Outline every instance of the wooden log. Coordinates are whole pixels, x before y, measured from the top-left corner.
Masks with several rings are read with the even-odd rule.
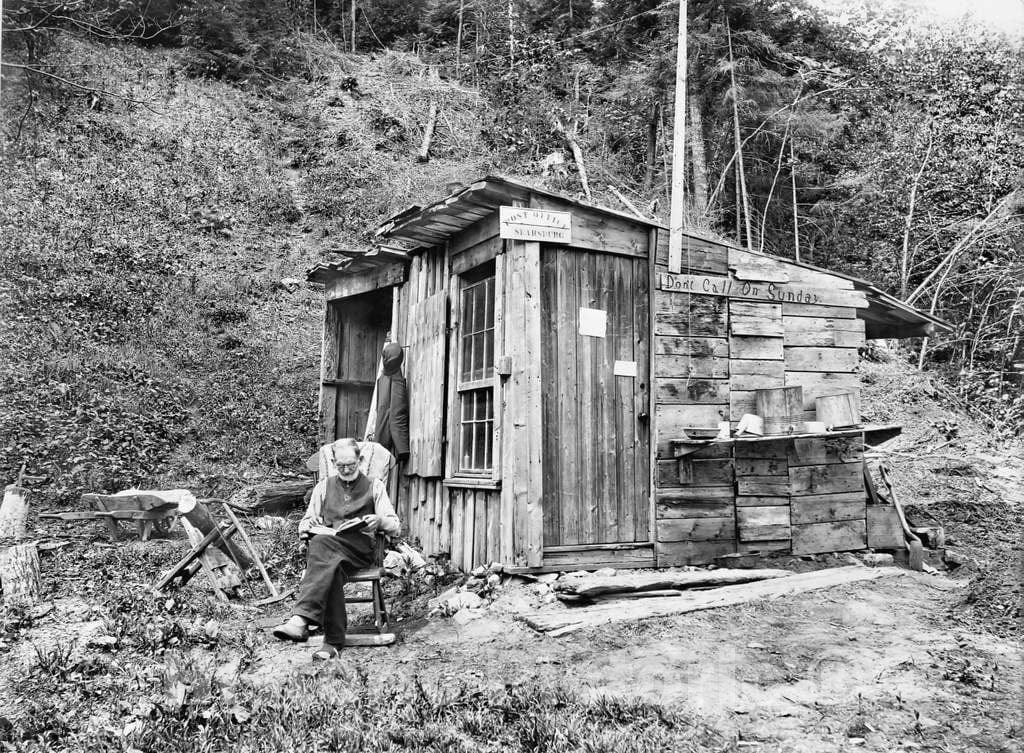
[[[269,514],[277,514],[303,508],[307,504],[308,494],[314,486],[313,480],[309,479],[283,482],[265,487],[259,490],[252,511]]]
[[[216,522],[203,502],[192,498],[186,498],[179,503],[178,508],[182,516],[205,536],[209,535],[219,530]],[[251,558],[225,536],[215,536],[212,542],[215,547],[220,550],[243,570],[248,570],[254,564]]]
[[[420,163],[425,163],[429,161],[429,153],[438,117],[438,106],[436,101],[430,101],[429,112],[422,142],[419,150],[416,156],[416,161]]]
[[[9,484],[5,488],[2,504],[0,504],[0,539],[11,539],[17,542],[26,536],[26,522],[28,510],[27,490],[16,484]]]
[[[557,592],[590,598],[605,594],[687,588],[720,586],[790,576],[790,571],[778,569],[722,569],[707,571],[639,573],[610,576],[591,575],[555,581],[552,588]]]
[[[30,605],[39,601],[40,589],[40,570],[37,546],[33,543],[12,546],[0,551],[0,584],[3,590],[3,603],[8,606],[15,605]]]
[[[525,622],[537,631],[557,635],[584,628],[621,621],[632,621],[737,605],[765,599],[770,599],[856,583],[880,578],[901,575],[903,571],[893,567],[870,568],[859,566],[847,566],[791,575],[787,577],[730,585],[704,591],[687,592],[683,596],[647,599],[626,603],[620,602],[583,607],[576,609],[534,613],[525,617]]]

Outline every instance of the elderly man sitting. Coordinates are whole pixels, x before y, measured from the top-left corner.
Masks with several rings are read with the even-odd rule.
[[[358,444],[352,439],[335,446],[334,457],[338,474],[325,477],[314,487],[308,508],[298,527],[299,535],[309,539],[306,571],[300,583],[298,600],[291,616],[286,622],[274,629],[273,634],[280,639],[301,642],[307,640],[310,625],[322,625],[325,634],[323,647],[314,654],[314,659],[335,657],[344,645],[347,619],[343,587],[349,574],[373,563],[374,537],[378,531],[391,535],[399,534],[400,526],[383,482],[366,477],[359,469],[360,455]]]

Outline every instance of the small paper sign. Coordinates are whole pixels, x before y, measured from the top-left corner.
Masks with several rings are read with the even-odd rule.
[[[585,308],[581,307],[579,310],[579,335],[604,338],[606,337],[607,325],[607,313],[605,310]]]
[[[633,377],[637,377],[637,363],[634,361],[627,361],[617,360],[614,362],[613,373],[616,376]]]

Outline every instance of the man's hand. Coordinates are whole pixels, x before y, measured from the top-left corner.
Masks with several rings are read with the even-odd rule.
[[[309,539],[311,536],[309,529],[315,526],[321,526],[325,525],[323,518],[318,516],[309,520],[308,524],[299,534],[301,539]]]
[[[382,523],[381,517],[375,514],[367,514],[361,519],[365,522],[364,531],[366,533],[375,533],[380,527]]]

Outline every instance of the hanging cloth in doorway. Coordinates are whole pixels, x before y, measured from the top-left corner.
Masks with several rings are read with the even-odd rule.
[[[384,346],[382,354],[383,372],[376,382],[376,425],[374,435],[375,441],[392,450],[399,460],[406,460],[409,455],[409,418],[408,387],[401,370],[403,359],[403,349],[398,343],[392,342]]]

